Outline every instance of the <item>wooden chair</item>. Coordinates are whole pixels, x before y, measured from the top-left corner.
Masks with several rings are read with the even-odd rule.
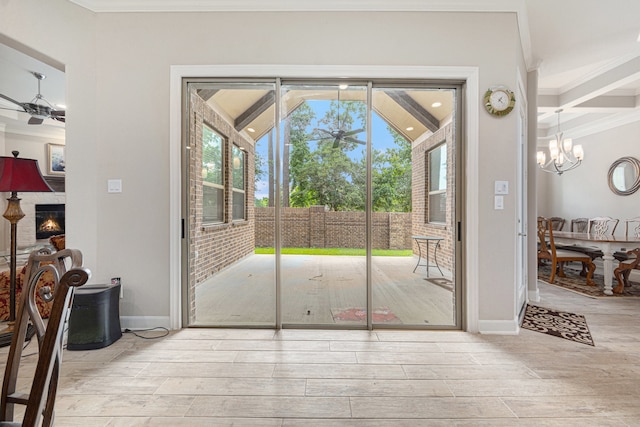
[[[566,222],[564,218],[558,217],[550,217],[549,220],[554,231],[560,231],[563,229],[565,222]]]
[[[570,231],[573,232],[587,232],[588,220],[588,218],[576,218],[571,220],[571,224]]]
[[[628,257],[626,260],[620,261],[618,266],[614,271],[614,275],[618,282],[618,286],[613,289],[613,293],[623,293],[625,286],[629,286],[629,277],[631,270],[638,267],[640,263],[640,247],[626,253]]]
[[[79,250],[65,249],[52,254],[47,248],[30,254],[25,275],[25,282],[18,306],[11,345],[9,350],[0,400],[0,427],[11,426],[53,426],[55,400],[62,356],[64,330],[75,288],[81,286],[87,282],[90,276],[90,271],[82,266],[82,256]],[[37,363],[29,391],[17,391],[18,376],[24,343],[30,321],[35,331],[38,342]],[[49,319],[45,324],[36,306],[35,298],[37,282],[47,270],[53,273],[53,286],[43,286],[39,292],[48,301],[53,302]],[[22,422],[13,420],[15,405],[25,405]]]
[[[556,249],[553,236],[553,230],[549,220],[542,218],[538,218],[538,236],[540,248],[538,252],[538,258],[539,262],[545,259],[551,261],[551,270],[549,283],[554,283],[556,274],[560,277],[565,277],[563,266],[564,263],[574,261],[581,262],[587,271],[586,276],[586,284],[592,286],[596,286],[592,279],[595,269],[595,265],[589,256],[580,252],[563,249]]]
[[[588,232],[594,234],[599,235],[614,234],[619,221],[618,219],[610,218],[612,217],[603,216],[601,217],[595,217],[589,219],[587,228]]]
[[[615,292],[622,293],[625,286],[629,286],[629,276],[632,269],[640,269],[640,266],[638,260],[638,251],[640,248],[626,252],[619,251],[614,253],[613,255],[619,262],[618,267],[614,270],[614,274],[618,281],[618,286],[612,290]],[[640,238],[640,217],[635,217],[624,221],[625,225],[625,237],[631,237]]]

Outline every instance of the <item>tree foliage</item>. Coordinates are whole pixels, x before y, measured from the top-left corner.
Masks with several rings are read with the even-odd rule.
[[[314,205],[324,205],[335,211],[364,211],[366,202],[366,149],[364,145],[342,140],[334,149],[334,139],[318,129],[324,129],[331,131],[341,129],[346,131],[366,128],[366,104],[360,101],[332,101],[324,116],[316,120],[314,109],[305,101],[288,117],[289,129],[289,158],[282,161],[288,162],[290,193],[289,207],[308,207]],[[403,212],[411,212],[411,143],[389,127],[394,142],[393,146],[384,150],[373,149],[372,154],[372,207],[374,211]],[[265,174],[263,167],[265,162],[256,159],[256,179]],[[353,135],[358,139],[365,139],[357,135]],[[264,205],[266,201],[262,200],[259,204]],[[377,141],[373,141],[374,148]]]

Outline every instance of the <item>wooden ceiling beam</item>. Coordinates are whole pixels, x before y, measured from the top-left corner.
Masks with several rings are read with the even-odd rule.
[[[220,90],[218,89],[197,89],[197,94],[206,102],[212,97]]]
[[[275,101],[275,92],[272,90],[268,92],[245,111],[236,118],[234,122],[234,126],[236,130],[240,131],[270,107]]]
[[[398,91],[390,90],[384,92],[412,116],[432,132],[436,132],[439,128],[439,121],[404,91]]]

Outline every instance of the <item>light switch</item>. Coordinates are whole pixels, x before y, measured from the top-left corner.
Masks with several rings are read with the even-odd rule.
[[[497,210],[503,210],[504,208],[504,197],[502,196],[494,196],[494,209]]]
[[[494,193],[497,194],[508,194],[509,192],[509,185],[508,181],[495,181],[494,186]]]
[[[121,193],[122,191],[122,180],[120,179],[111,179],[109,180],[108,181],[108,193]]]

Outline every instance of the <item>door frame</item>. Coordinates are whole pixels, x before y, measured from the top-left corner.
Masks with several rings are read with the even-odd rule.
[[[392,79],[459,80],[464,81],[464,119],[461,131],[465,157],[466,179],[463,183],[464,189],[464,211],[462,216],[465,241],[463,249],[462,260],[464,318],[461,326],[465,331],[478,332],[479,310],[478,306],[479,248],[479,198],[478,194],[479,156],[478,144],[479,138],[479,71],[478,67],[435,67],[359,66],[275,65],[173,65],[170,71],[170,148],[169,159],[170,165],[169,182],[170,192],[169,233],[170,329],[180,329],[186,323],[183,319],[183,278],[186,272],[182,264],[185,255],[182,193],[182,164],[186,149],[183,140],[184,129],[183,118],[184,101],[182,91],[183,78],[206,77],[245,77],[256,78],[275,75],[280,78],[312,78],[316,77],[337,78],[348,76],[363,76],[367,79],[386,78]]]

